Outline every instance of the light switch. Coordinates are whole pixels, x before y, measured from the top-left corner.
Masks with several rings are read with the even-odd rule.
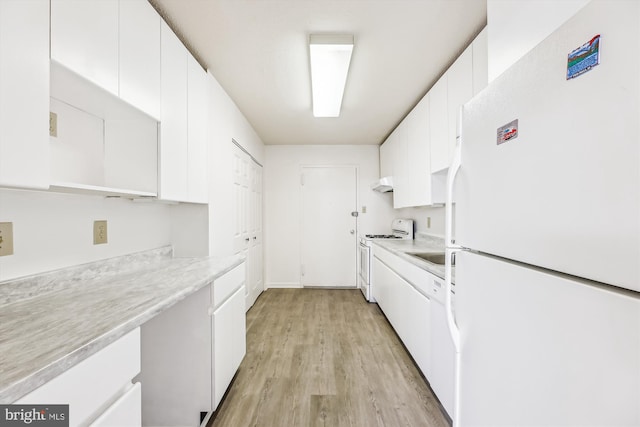
[[[431,218],[429,217],[427,217],[427,228],[431,228]]]
[[[366,206],[362,206],[361,212],[364,214],[368,211],[367,210]]]
[[[13,227],[12,222],[0,222],[0,256],[5,256],[13,254]]]

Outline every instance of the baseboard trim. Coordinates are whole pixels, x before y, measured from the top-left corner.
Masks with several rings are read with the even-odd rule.
[[[298,282],[272,282],[270,283],[266,283],[265,286],[265,290],[268,289],[275,288],[273,289],[284,288],[302,288],[302,285]]]

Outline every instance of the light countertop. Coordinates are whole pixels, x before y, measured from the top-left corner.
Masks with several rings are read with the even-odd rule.
[[[173,258],[171,246],[138,253],[0,283],[0,404],[11,403],[103,348],[158,314],[205,286],[243,262],[245,258],[239,255],[219,258]]]
[[[445,272],[445,266],[432,263],[417,257],[410,255],[416,253],[440,253],[445,252],[444,239],[431,236],[417,236],[416,240],[402,240],[386,239],[374,240],[373,243],[397,255],[403,259],[444,280]]]

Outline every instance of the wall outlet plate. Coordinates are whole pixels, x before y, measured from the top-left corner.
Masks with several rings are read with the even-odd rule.
[[[0,256],[5,256],[13,254],[13,226],[12,222],[0,222]]]
[[[50,112],[50,136],[55,137],[57,137],[57,128],[58,130],[57,123],[57,114],[53,112]]]
[[[100,244],[104,244],[108,243],[107,234],[107,220],[95,220],[93,227],[93,244],[95,245]]]

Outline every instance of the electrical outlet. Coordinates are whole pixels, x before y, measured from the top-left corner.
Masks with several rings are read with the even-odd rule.
[[[431,228],[431,218],[429,217],[427,217],[427,228]]]
[[[0,256],[5,256],[13,254],[13,226],[12,222],[0,222]]]
[[[57,114],[53,112],[50,112],[50,136],[55,137],[57,137]]]
[[[93,234],[94,240],[93,238],[94,245],[100,244],[104,244],[108,243],[107,236],[107,220],[98,220],[94,222],[93,230]]]

